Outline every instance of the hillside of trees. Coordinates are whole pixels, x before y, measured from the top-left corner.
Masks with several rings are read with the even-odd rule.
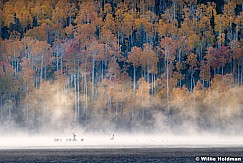
[[[232,129],[237,132],[242,131],[243,117],[243,0],[225,0],[219,1],[199,0],[80,0],[0,0],[0,125],[3,130],[10,126],[36,131],[49,127],[62,128],[70,126],[79,126],[87,130],[94,130],[101,131],[107,129],[135,131],[140,130],[151,131],[156,129],[161,132],[176,131],[182,131],[186,128],[194,126],[198,131],[215,131],[226,132]]]

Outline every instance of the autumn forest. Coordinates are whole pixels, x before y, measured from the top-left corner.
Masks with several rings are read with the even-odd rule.
[[[135,131],[142,130],[147,131],[174,132],[183,131],[189,128],[193,128],[197,131],[212,131],[227,132],[231,130],[237,133],[242,132],[243,116],[243,0],[237,0],[107,0],[0,0],[0,130],[4,131],[11,126],[30,131],[39,131],[51,127],[60,129],[72,126],[78,126],[86,130],[94,130],[101,131],[107,129],[126,131]]]

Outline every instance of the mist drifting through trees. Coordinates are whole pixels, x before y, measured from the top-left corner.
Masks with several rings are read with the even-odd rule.
[[[71,0],[2,0],[0,4],[0,132],[22,131],[35,132],[54,130],[60,131],[74,127],[87,131],[108,131],[135,132],[139,131],[161,133],[220,132],[226,134],[242,134],[243,112],[243,9],[243,0],[210,1],[202,0],[163,0],[159,1],[149,0],[118,0],[114,1],[104,0],[75,1]]]

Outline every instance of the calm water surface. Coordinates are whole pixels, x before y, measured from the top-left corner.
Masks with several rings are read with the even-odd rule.
[[[226,147],[228,148],[223,147],[221,148],[114,148],[106,149],[108,148],[90,149],[28,149],[10,149],[0,150],[0,162],[63,162],[113,162],[117,163],[130,162],[167,162],[202,162],[200,161],[196,161],[196,157],[202,157],[206,156],[213,157],[241,157],[243,162],[243,148],[239,147],[232,148]]]

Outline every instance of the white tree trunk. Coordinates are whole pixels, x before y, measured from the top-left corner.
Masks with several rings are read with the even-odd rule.
[[[3,99],[1,97],[1,102],[0,109],[1,109],[0,114],[1,118],[0,116],[1,121],[3,117]]]
[[[168,63],[167,52],[165,56],[166,64],[166,92],[167,106],[169,106],[169,70]]]
[[[43,112],[43,123],[45,126],[46,116],[46,111],[45,104],[45,100],[46,99],[42,98],[42,102]]]
[[[41,59],[41,63],[40,76],[40,85],[42,83],[43,69],[44,57],[42,53]]]
[[[29,115],[29,102],[27,102],[26,107],[26,119],[27,125],[28,127]],[[27,101],[29,97],[28,92],[29,91],[28,88],[29,90],[28,85],[28,79],[26,82],[26,93]]]
[[[134,71],[133,80],[133,93],[135,97],[136,94],[136,68],[134,64],[133,66],[134,70],[133,73]]]
[[[77,116],[78,118],[77,113],[77,85],[76,78],[76,74],[74,74],[74,96],[75,94],[74,98],[75,110],[74,108],[75,112],[75,116],[73,117],[75,117],[75,121],[77,121]]]
[[[95,65],[94,53],[93,52],[92,65],[92,90],[91,97],[92,101],[94,97],[94,83],[95,73],[94,69]]]
[[[89,116],[88,115],[88,89],[87,80],[86,73],[85,71],[84,78],[84,86],[85,100],[85,117]]]
[[[80,71],[78,67],[77,81],[77,119],[79,123],[80,111]]]

